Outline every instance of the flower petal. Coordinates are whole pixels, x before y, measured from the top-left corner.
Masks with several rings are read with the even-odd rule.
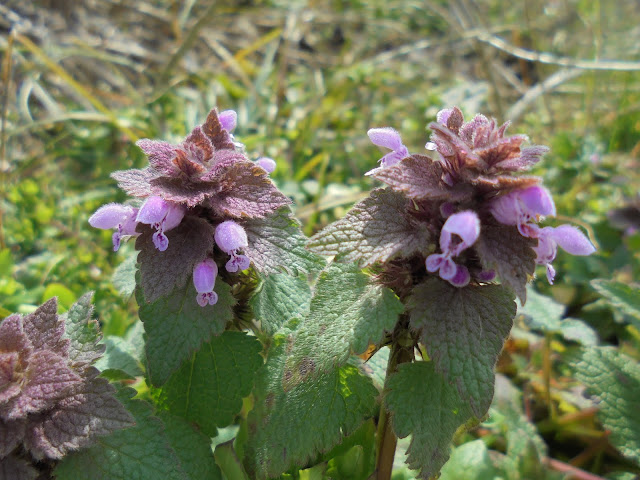
[[[518,198],[526,209],[525,212],[531,216],[540,215],[546,216],[548,215],[555,216],[556,212],[555,205],[551,196],[551,195],[547,189],[538,185],[533,186],[522,190],[516,191]]]
[[[554,228],[551,234],[555,242],[562,248],[569,253],[574,255],[585,256],[590,255],[595,252],[595,248],[593,245],[583,233],[575,227],[570,225],[561,225],[561,226]]]
[[[219,248],[226,253],[231,254],[237,250],[248,246],[248,241],[246,233],[243,227],[233,221],[229,220],[223,222],[216,227],[214,239]]]
[[[197,293],[204,293],[213,291],[215,284],[216,277],[218,273],[218,269],[217,264],[210,258],[208,258],[196,265],[193,271],[193,280]]]
[[[370,139],[375,145],[388,148],[392,150],[397,150],[404,146],[399,133],[394,129],[390,127],[386,127],[382,128],[371,128],[367,133]]]
[[[458,245],[455,250],[458,253],[474,244],[478,237],[480,232],[480,222],[476,213],[472,211],[468,210],[451,215],[444,224],[441,235],[441,247],[442,245],[442,237],[445,233],[452,234],[457,234],[462,240],[462,244]]]
[[[235,128],[237,123],[237,113],[233,110],[226,110],[218,114],[218,117],[222,128],[228,132],[232,132]]]
[[[125,224],[136,217],[136,209],[130,206],[115,203],[111,203],[102,206],[90,217],[88,221],[92,227],[103,229],[109,229],[116,228],[121,224]]]
[[[162,222],[169,211],[170,207],[169,203],[159,196],[151,196],[146,200],[140,209],[137,216],[136,221],[140,223],[149,224],[149,225]]]
[[[276,168],[276,162],[272,158],[266,157],[262,157],[257,160],[256,161],[255,163],[269,173],[272,173]]]

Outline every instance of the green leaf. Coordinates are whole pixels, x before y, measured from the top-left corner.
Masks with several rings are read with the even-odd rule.
[[[132,254],[123,260],[114,271],[111,279],[114,286],[120,295],[126,298],[130,297],[134,293],[136,284],[135,276],[136,277],[137,254]]]
[[[304,317],[308,313],[311,295],[311,291],[307,280],[301,276],[296,277],[285,274],[273,274],[265,277],[255,295],[250,302],[256,319],[260,320],[262,328],[267,334],[272,335],[285,323],[295,317]]]
[[[625,284],[624,283],[601,279],[591,280],[591,285],[614,306],[626,314],[631,316],[640,321],[640,289],[638,286]]]
[[[407,257],[417,253],[427,253],[430,235],[424,223],[416,220],[407,213],[411,203],[403,194],[385,189],[377,189],[372,192],[370,197],[357,204],[341,219],[331,224],[311,238],[308,245],[311,251],[328,256],[340,255],[341,261],[346,263],[355,262],[361,267],[372,265],[377,262],[385,262],[399,255]]]
[[[356,367],[348,365],[312,379],[297,384],[290,389],[285,389],[284,367],[288,346],[293,339],[289,329],[285,326],[275,338],[266,363],[257,378],[254,392],[256,405],[248,417],[249,440],[245,448],[245,463],[251,478],[263,479],[277,476],[295,466],[303,465],[321,453],[329,450],[341,441],[342,437],[351,433],[367,418],[373,416],[378,393],[369,379],[361,375]]]
[[[242,407],[242,398],[250,394],[253,384],[256,371],[262,366],[263,360],[260,354],[262,347],[255,337],[251,337],[242,332],[228,331],[217,337],[213,337],[209,343],[204,343],[199,350],[176,371],[170,377],[162,389],[159,402],[163,408],[180,417],[197,424],[204,433],[211,437],[216,436],[216,427],[228,426]]]
[[[449,460],[442,469],[440,480],[494,480],[498,478],[507,478],[503,470],[495,466],[489,454],[489,450],[482,440],[475,440],[454,449]]]
[[[563,319],[565,311],[565,306],[557,302],[550,297],[539,294],[533,288],[527,287],[527,302],[523,307],[519,307],[518,312],[525,315],[525,323],[530,329],[544,332],[555,333],[560,333],[565,339],[578,342],[584,345],[596,345],[598,341],[597,333],[586,323],[577,319]]]
[[[90,292],[82,296],[62,317],[65,323],[65,336],[70,339],[69,354],[69,358],[74,366],[87,366],[94,363],[105,351],[105,347],[99,343],[101,336],[99,324],[97,320],[91,318],[93,311],[93,307],[91,301],[94,293]]]
[[[130,398],[135,394],[134,390],[126,388],[119,391],[117,397],[134,416],[136,424],[132,427],[117,431],[108,436],[97,438],[95,446],[68,455],[56,467],[54,474],[58,480],[154,480],[160,477],[169,480],[184,480],[188,478],[180,465],[179,458],[171,447],[162,421],[152,415],[151,408],[147,403]]]
[[[186,474],[186,478],[190,480],[222,480],[222,475],[220,469],[215,461],[211,445],[211,439],[206,435],[198,431],[186,421],[167,412],[161,412],[157,415],[164,423],[170,444],[178,457],[181,465]]]
[[[446,282],[436,278],[431,278],[415,287],[407,302],[412,327],[420,331],[421,339],[438,372],[442,373],[447,380],[456,385],[462,398],[468,401],[476,417],[481,418],[489,408],[493,396],[494,370],[497,358],[510,331],[516,310],[516,306],[510,291],[500,286],[494,285],[455,287]]]
[[[306,373],[317,373],[329,371],[343,364],[348,360],[350,353],[359,354],[364,353],[370,344],[380,344],[386,333],[392,331],[404,307],[393,292],[387,288],[374,283],[370,277],[360,272],[357,266],[349,265],[331,264],[319,277],[311,303],[309,316],[304,320],[296,335],[291,355],[287,363],[287,371],[294,371],[292,381],[300,381],[304,375],[300,375],[304,369]]]
[[[450,384],[448,380],[435,370],[433,362],[417,362],[399,365],[398,370],[388,378],[388,390],[385,397],[386,404],[392,415],[393,430],[400,439],[412,435],[411,445],[407,451],[407,464],[411,469],[420,470],[420,478],[429,478],[438,473],[449,457],[450,444],[457,429],[474,417],[468,403],[461,398],[456,388]]]
[[[308,273],[322,268],[325,264],[324,260],[306,249],[307,239],[300,229],[300,224],[291,215],[291,210],[286,206],[275,213],[264,218],[250,219],[246,220],[244,227],[247,234],[249,246],[245,248],[244,252],[251,259],[256,270],[263,274],[281,273],[285,271],[293,275],[300,273]]]
[[[640,409],[640,364],[633,359],[619,352],[614,347],[589,347],[581,350],[570,362],[575,371],[576,379],[586,385],[589,392],[600,399],[598,416],[606,429],[611,430],[610,441],[622,454],[640,464],[640,417],[638,413]]]
[[[120,337],[114,336],[109,336],[102,341],[106,348],[104,355],[95,363],[95,367],[108,377],[113,379],[132,378],[142,375],[144,373],[136,357],[135,347],[126,340]]]
[[[147,372],[152,384],[158,386],[163,384],[175,370],[197,350],[203,342],[207,341],[214,335],[220,334],[233,316],[232,306],[236,303],[226,282],[219,281],[214,288],[218,296],[218,301],[215,305],[199,306],[196,300],[196,291],[191,281],[185,288],[175,289],[170,295],[160,298],[152,303],[145,303],[140,288],[136,290],[139,306],[139,316],[143,323],[145,329]]]

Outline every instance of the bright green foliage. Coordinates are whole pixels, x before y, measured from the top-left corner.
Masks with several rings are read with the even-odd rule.
[[[385,397],[386,404],[392,415],[393,429],[398,437],[403,438],[411,434],[412,441],[407,453],[407,464],[411,469],[420,470],[420,478],[428,478],[437,473],[449,457],[450,445],[454,434],[459,427],[474,417],[468,402],[461,398],[456,387],[450,384],[448,380],[434,368],[434,362],[416,362],[399,365],[398,371],[388,378],[388,391]]]
[[[622,283],[609,280],[599,279],[591,281],[591,285],[615,307],[638,320],[640,320],[640,288]]]
[[[171,446],[179,459],[181,467],[185,471],[187,480],[222,480],[222,475],[219,468],[215,462],[211,445],[211,441],[209,437],[197,430],[185,420],[165,412],[161,412],[157,415],[162,421],[166,428],[166,434],[169,440]]]
[[[452,452],[450,460],[446,463],[442,470],[440,480],[494,480],[501,477],[505,479],[505,472],[496,466],[489,455],[488,449],[482,440],[476,440],[465,444],[457,448]]]
[[[112,278],[112,282],[118,293],[124,297],[129,297],[134,293],[136,285],[135,281],[137,260],[137,254],[133,254],[123,260],[114,271]]]
[[[208,341],[212,335],[219,335],[233,316],[232,306],[236,303],[228,285],[221,281],[216,284],[215,290],[218,295],[218,302],[212,306],[200,307],[196,301],[196,291],[191,281],[186,288],[175,289],[170,295],[161,298],[150,304],[145,303],[140,288],[136,290],[139,306],[139,316],[145,327],[147,373],[153,385],[162,385],[176,369],[198,349],[202,343]]]
[[[331,264],[319,277],[311,303],[309,316],[305,319],[297,333],[287,367],[295,371],[306,364],[308,374],[325,372],[345,363],[351,353],[358,354],[365,352],[370,344],[378,344],[383,340],[385,333],[392,331],[404,307],[392,291],[387,288],[374,283],[370,277],[360,272],[356,266],[350,265]]]
[[[336,480],[363,480],[367,479],[375,468],[375,440],[376,426],[374,421],[371,419],[361,425],[354,433],[349,436],[341,443],[324,456],[328,461],[327,475]]]
[[[249,440],[245,448],[245,462],[250,478],[264,479],[274,477],[295,466],[303,465],[334,446],[346,435],[355,430],[365,418],[373,416],[378,393],[369,379],[361,375],[357,368],[351,365],[346,365],[315,378],[309,378],[292,386],[289,381],[290,372],[284,371],[288,348],[293,337],[285,327],[276,335],[266,363],[256,379],[255,396],[255,406],[248,418]]]
[[[596,333],[591,327],[581,320],[568,318],[564,319],[565,307],[549,297],[537,293],[533,288],[529,287],[527,290],[527,303],[522,307],[518,311],[526,316],[526,322],[530,329],[553,333],[560,333],[565,339],[575,341],[584,345],[596,345],[599,341]]]
[[[306,279],[301,276],[296,277],[285,274],[275,274],[267,276],[263,279],[258,291],[252,299],[251,304],[256,319],[260,320],[262,329],[266,334],[274,334],[282,324],[295,317],[304,317],[308,313],[311,295],[310,288]]]
[[[610,441],[619,449],[622,454],[640,464],[640,400],[640,364],[612,347],[593,347],[582,349],[580,353],[573,358],[571,362],[578,380],[587,386],[588,391],[600,399],[598,415],[605,427],[611,431]]]
[[[242,332],[226,331],[222,335],[212,338],[210,342],[203,344],[200,349],[177,370],[170,377],[162,389],[160,396],[161,407],[168,410],[172,413],[198,425],[203,432],[211,437],[216,436],[216,427],[228,426],[242,407],[242,398],[250,394],[254,381],[255,373],[263,363],[260,353],[262,348],[258,341]]]
[[[61,316],[65,322],[65,336],[70,339],[69,354],[70,361],[75,364],[84,364],[88,365],[94,362],[104,351],[104,347],[98,343],[101,337],[98,321],[90,319],[94,308],[91,302],[94,293],[87,293],[80,298],[69,310],[67,313]]]
[[[134,346],[122,337],[112,336],[104,338],[103,342],[106,347],[104,355],[96,362],[94,366],[99,369],[102,373],[110,378],[133,378],[144,374],[137,358]]]
[[[149,405],[144,402],[131,399],[135,392],[130,389],[121,389],[117,396],[135,418],[136,425],[123,430],[119,430],[106,437],[99,437],[94,446],[68,455],[54,470],[57,480],[128,480],[132,479],[143,480],[153,480],[159,478],[170,480],[192,480],[184,473],[178,457],[172,448],[163,423],[158,418],[153,416]]]
[[[462,398],[469,403],[476,417],[480,418],[487,412],[493,396],[494,368],[499,354],[510,331],[516,308],[511,292],[500,286],[492,285],[458,288],[438,279],[432,278],[414,288],[413,292],[407,303],[410,314],[411,326],[418,330],[437,371],[442,373],[446,379],[457,387]]]

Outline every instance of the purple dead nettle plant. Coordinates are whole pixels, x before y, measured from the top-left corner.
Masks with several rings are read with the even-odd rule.
[[[525,303],[527,283],[533,278],[536,265],[545,265],[548,281],[553,284],[555,271],[552,265],[559,247],[573,255],[590,255],[596,249],[583,233],[572,225],[540,226],[539,222],[556,214],[553,199],[540,178],[521,174],[537,163],[548,150],[547,146],[525,145],[526,135],[506,135],[508,123],[501,125],[481,114],[465,123],[462,112],[456,107],[439,111],[436,122],[429,124],[432,133],[424,154],[410,153],[394,128],[373,128],[367,133],[374,144],[386,149],[379,166],[366,174],[388,185],[372,191],[369,197],[354,206],[343,219],[333,223],[310,239],[309,247],[312,252],[335,257],[334,262],[354,263],[372,276],[372,280],[392,290],[406,307],[378,348],[388,344],[391,348],[384,398],[398,436],[414,435],[407,462],[414,468],[421,468],[421,479],[435,475],[448,457],[448,443],[459,426],[476,424],[487,413],[493,394],[494,367],[516,311],[513,293]],[[377,463],[380,472],[393,463],[393,451],[382,448]],[[423,411],[441,412],[435,417],[415,413],[406,403],[420,402]],[[390,427],[384,414],[377,433],[382,436]],[[419,389],[407,389],[407,385],[425,385],[422,394]],[[421,354],[426,362],[416,361],[415,352]],[[446,398],[446,407],[438,402]]]
[[[136,237],[141,286],[147,302],[152,302],[176,288],[182,288],[190,276],[197,293],[195,300],[200,306],[214,305],[219,299],[214,290],[217,276],[224,268],[225,276],[248,270],[252,264],[258,272],[268,274],[287,269],[286,261],[278,253],[278,248],[293,250],[293,230],[298,230],[298,225],[291,217],[288,207],[290,200],[276,189],[268,175],[275,170],[275,161],[265,157],[253,162],[244,154],[244,146],[235,139],[232,133],[236,126],[236,112],[229,110],[218,113],[212,109],[203,125],[195,127],[182,143],[176,145],[163,141],[143,139],[136,143],[150,159],[147,168],[114,172],[112,176],[123,190],[134,198],[131,205],[109,204],[99,208],[88,221],[93,227],[116,230],[113,236],[114,251],[118,249],[122,238]],[[290,238],[279,239],[278,234]]]
[[[28,316],[11,315],[0,323],[0,471],[8,478],[35,478],[40,470],[49,468],[68,453],[91,445],[97,436],[107,435],[115,430],[133,425],[133,417],[115,397],[115,390],[106,379],[98,378],[99,372],[93,365],[104,352],[104,345],[99,345],[97,321],[91,319],[90,295],[86,295],[64,316],[57,316],[57,299],[51,299]]]

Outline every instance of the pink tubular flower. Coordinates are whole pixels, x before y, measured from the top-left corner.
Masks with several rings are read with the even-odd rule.
[[[218,300],[218,296],[213,290],[218,272],[218,268],[215,262],[212,259],[208,258],[195,266],[193,272],[193,280],[195,288],[198,293],[196,298],[197,302],[201,307],[205,307],[207,304],[212,305],[216,304]]]
[[[103,229],[116,229],[112,236],[113,250],[118,251],[123,236],[130,236],[139,235],[136,231],[136,218],[138,213],[138,209],[125,205],[115,203],[111,203],[102,206],[90,217],[88,221],[92,227]]]
[[[538,237],[538,245],[534,249],[537,255],[536,264],[545,265],[547,270],[547,278],[550,284],[554,284],[555,270],[551,263],[556,257],[558,245],[570,254],[583,256],[587,256],[595,252],[595,248],[585,235],[576,228],[570,225],[562,225],[558,227],[545,227],[540,229]]]
[[[457,264],[452,259],[474,244],[478,237],[480,232],[480,222],[476,213],[472,211],[464,211],[452,215],[448,218],[443,227],[440,236],[440,246],[443,253],[429,255],[426,260],[426,267],[429,272],[435,272],[439,270],[440,277],[448,281],[453,285],[459,287],[464,287],[470,282],[470,275],[466,266]],[[458,237],[454,242],[453,234]]]
[[[237,253],[238,250],[248,247],[248,241],[246,233],[242,226],[233,221],[229,220],[223,222],[216,227],[214,239],[220,249],[232,257],[225,266],[227,271],[232,273],[248,269],[250,265],[250,261],[249,257]]]
[[[378,146],[387,148],[393,150],[381,158],[380,163],[383,168],[391,166],[399,162],[403,159],[410,156],[407,147],[403,145],[400,135],[395,129],[388,127],[383,128],[375,128],[368,130],[367,134],[372,142],[373,143]]]
[[[549,215],[554,216],[556,212],[553,200],[547,189],[541,186],[535,185],[522,190],[516,190],[495,199],[491,202],[490,210],[494,217],[501,223],[508,225],[517,225],[520,234],[526,237],[535,238],[538,236],[539,227],[530,222],[537,222],[540,216],[545,216]]]
[[[255,161],[256,165],[260,166],[262,168],[268,173],[272,173],[276,168],[276,163],[272,158],[266,157],[261,157]]]
[[[168,247],[169,241],[164,233],[179,225],[183,218],[185,213],[184,207],[178,204],[166,201],[158,196],[150,196],[145,202],[140,209],[137,216],[136,221],[140,223],[151,225],[156,231],[153,235],[152,239],[154,244],[159,251],[165,251]]]
[[[233,110],[225,110],[218,115],[219,120],[222,126],[227,132],[231,133],[235,129],[237,122],[237,113]]]

